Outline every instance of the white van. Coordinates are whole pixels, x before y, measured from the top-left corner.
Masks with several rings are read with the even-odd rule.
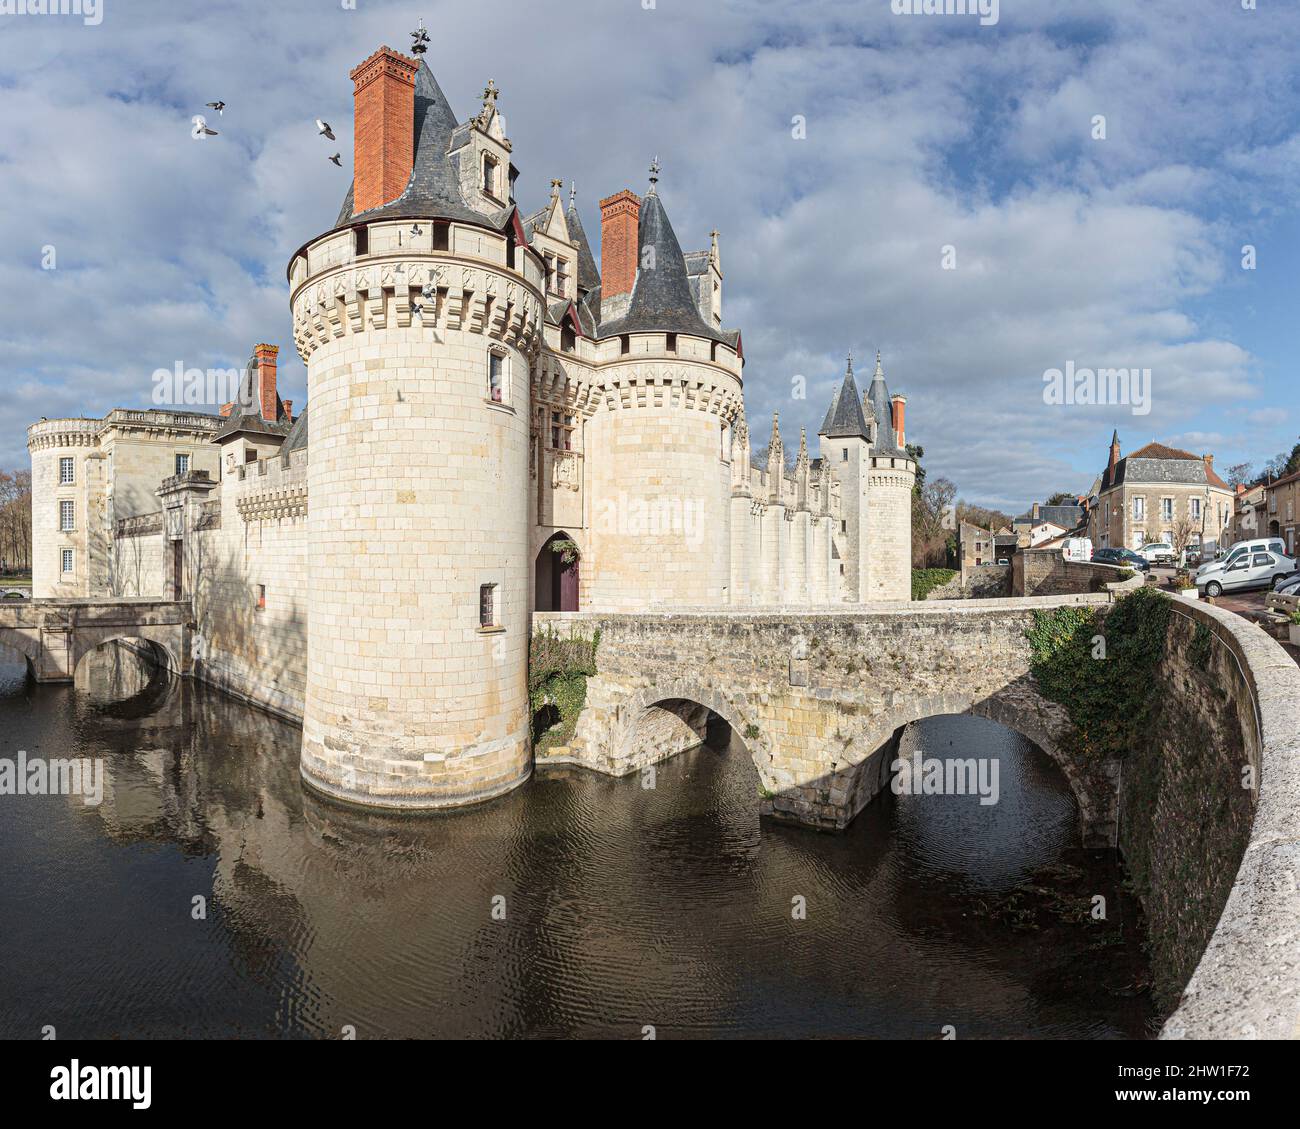
[[[1090,562],[1092,558],[1093,546],[1090,538],[1067,538],[1062,549],[1063,558],[1067,561],[1085,563]]]
[[[1230,548],[1223,557],[1206,563],[1199,567],[1194,578],[1198,581],[1203,577],[1223,571],[1231,564],[1236,563],[1244,554],[1271,553],[1281,557],[1287,557],[1285,543],[1279,538],[1265,539],[1238,543]]]

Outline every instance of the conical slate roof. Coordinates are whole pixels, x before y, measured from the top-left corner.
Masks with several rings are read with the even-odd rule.
[[[412,174],[404,191],[397,199],[362,214],[366,220],[406,218],[438,218],[472,222],[483,226],[502,225],[514,209],[505,207],[498,216],[490,218],[468,206],[461,193],[459,178],[448,152],[453,132],[457,129],[456,117],[426,62],[422,59],[415,80],[414,105],[414,153]],[[350,186],[334,226],[341,228],[353,222],[354,189]]]
[[[827,413],[818,433],[828,438],[867,438],[867,426],[853,373],[851,356],[843,382],[834,395]]]
[[[640,211],[638,233],[638,269],[627,312],[623,317],[600,326],[600,337],[637,332],[680,332],[733,345],[733,339],[706,325],[699,313],[692,294],[683,253],[657,192],[652,189],[644,198]]]
[[[571,202],[566,214],[566,222],[570,237],[578,246],[577,283],[580,291],[591,292],[600,286],[600,275],[586,234],[575,205]]]
[[[873,378],[868,390],[864,408],[873,414],[877,425],[877,436],[874,448],[876,454],[888,456],[905,456],[906,452],[898,446],[897,437],[893,424],[893,412],[890,394],[885,380],[879,354],[878,354]]]

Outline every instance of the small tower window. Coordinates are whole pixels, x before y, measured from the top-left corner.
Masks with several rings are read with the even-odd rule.
[[[363,225],[354,229],[354,252],[357,257],[365,256],[369,253],[368,246],[368,227]]]
[[[562,351],[570,352],[574,351],[576,344],[576,333],[570,325],[566,325],[561,328],[561,347]]]
[[[848,448],[842,448],[842,462],[847,462],[849,459],[849,452]]]
[[[449,223],[442,221],[436,221],[433,226],[432,239],[432,250],[449,250]]]
[[[505,368],[505,357],[494,350],[489,352],[488,369],[488,394],[491,401],[497,403],[504,403]]]
[[[480,628],[489,628],[499,626],[496,620],[496,613],[495,584],[485,584],[480,586]]]
[[[59,503],[59,525],[60,531],[68,532],[74,530],[74,502],[70,500],[64,500]]]
[[[558,295],[568,297],[568,265],[567,260],[560,258],[555,259],[556,277],[556,291]]]
[[[176,454],[174,462],[175,468],[175,474],[179,476],[187,474],[189,471],[190,455],[186,454]]]
[[[620,354],[625,355],[630,354],[630,335],[624,334],[620,336]]]
[[[73,484],[75,481],[75,462],[73,458],[69,457],[64,457],[59,459],[59,483],[62,485]]]
[[[482,175],[482,188],[484,193],[496,199],[496,187],[497,161],[490,155],[485,153],[483,158]]]
[[[675,353],[677,350],[677,333],[668,333],[666,336],[666,351],[670,353]]]
[[[63,574],[72,574],[74,570],[74,551],[70,549],[64,549],[61,554],[61,570]]]
[[[257,606],[258,610],[264,610],[266,607],[266,586],[260,583],[257,587]]]

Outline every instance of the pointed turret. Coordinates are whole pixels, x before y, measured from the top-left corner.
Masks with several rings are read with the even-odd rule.
[[[598,290],[600,286],[600,274],[575,203],[576,185],[571,190],[566,219],[570,237],[578,248],[577,281],[579,292],[585,295]]]
[[[863,402],[863,410],[875,420],[875,435],[874,454],[887,456],[905,456],[906,452],[899,447],[894,420],[894,409],[883,371],[881,356],[878,350],[873,378]]]
[[[852,356],[850,352],[848,359],[846,374],[841,385],[836,391],[819,431],[819,435],[829,438],[868,438],[867,427],[853,371]]]
[[[799,447],[794,471],[797,510],[808,510],[811,488],[810,463],[807,441],[806,429],[801,428]]]
[[[733,425],[731,436],[732,486],[733,496],[751,497],[752,493],[751,481],[750,442],[746,418],[742,407]]]

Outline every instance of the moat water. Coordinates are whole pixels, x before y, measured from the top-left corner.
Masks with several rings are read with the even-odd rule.
[[[1078,850],[1077,810],[1065,779],[1037,747],[991,721],[942,716],[911,728],[904,741],[930,755],[998,758],[1000,802],[982,807],[977,796],[881,796],[840,836],[759,822],[756,772],[741,742],[720,728],[705,747],[658,766],[654,789],[577,770],[547,770],[507,797],[460,813],[419,817],[374,815],[338,807],[304,790],[297,771],[299,730],[209,689],[140,671],[120,650],[87,658],[75,686],[36,686],[14,654],[0,651],[0,757],[102,757],[106,781],[98,806],[74,796],[0,796],[0,1037],[38,1038],[51,1025],[59,1038],[288,1037],[526,1037],[698,1037],[854,1036],[934,1039],[1055,1037],[1138,1038],[1154,1033],[1140,916],[1113,853]],[[1106,920],[1092,920],[1093,896],[1106,898]]]

